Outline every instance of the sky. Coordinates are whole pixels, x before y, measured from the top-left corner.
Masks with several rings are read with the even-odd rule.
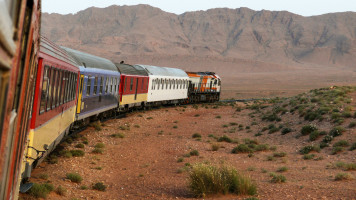
[[[225,7],[233,9],[243,7],[247,7],[253,10],[265,10],[278,11],[285,10],[299,15],[308,16],[319,15],[329,13],[351,11],[356,12],[356,0],[42,0],[42,12],[65,14],[74,14],[91,6],[103,8],[113,5],[130,5],[147,4],[161,9],[164,11],[177,14],[181,14],[185,12],[201,10],[207,10],[213,8],[223,8]]]

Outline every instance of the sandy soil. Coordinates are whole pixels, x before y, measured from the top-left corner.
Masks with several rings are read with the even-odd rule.
[[[301,147],[311,144],[307,137],[295,138],[299,131],[299,126],[295,127],[295,131],[283,136],[279,132],[272,134],[265,133],[258,137],[254,136],[261,128],[270,123],[260,122],[248,129],[227,131],[237,126],[222,127],[232,121],[249,127],[253,119],[247,115],[252,111],[246,110],[236,113],[236,108],[225,106],[214,109],[210,106],[203,105],[196,109],[190,106],[164,108],[141,112],[129,113],[125,118],[107,121],[100,132],[91,127],[79,134],[89,138],[89,143],[84,149],[86,153],[84,157],[74,158],[59,158],[58,164],[51,164],[43,163],[33,171],[31,181],[39,183],[47,181],[39,178],[40,174],[48,174],[50,182],[56,187],[60,185],[66,188],[67,192],[65,196],[60,196],[52,192],[47,199],[193,199],[187,186],[188,172],[179,173],[178,169],[184,167],[186,163],[209,162],[218,164],[223,163],[234,166],[241,173],[248,175],[258,184],[258,199],[356,199],[356,180],[342,181],[335,181],[334,176],[344,170],[329,167],[339,160],[347,163],[356,162],[356,151],[348,151],[335,155],[330,155],[331,148],[326,148],[315,154],[323,160],[304,160],[298,151]],[[241,142],[245,138],[257,139],[261,143],[265,143],[277,147],[277,152],[286,152],[287,156],[283,158],[278,158],[274,161],[267,161],[267,156],[272,155],[274,151],[256,152],[252,158],[245,154],[232,154],[231,150],[237,145],[224,142],[220,143],[221,147],[218,151],[211,151],[211,143],[216,143],[215,139],[208,137],[209,133],[218,136],[226,135]],[[288,171],[282,173],[287,179],[286,183],[276,184],[270,182],[271,178],[268,172],[275,172],[281,166],[288,166]],[[77,172],[84,178],[81,184],[73,183],[66,179],[66,173]],[[351,129],[339,138],[354,142],[356,137],[356,129]],[[108,187],[105,192],[92,190],[90,186],[97,182],[104,182]],[[98,142],[105,143],[104,154],[96,154],[90,153]],[[199,150],[200,156],[184,157],[184,162],[177,162],[177,159],[193,150]],[[208,199],[243,199],[247,197],[230,195],[209,197]],[[113,138],[109,135],[123,132],[125,138]],[[193,133],[199,133],[203,136],[200,141],[192,138]],[[84,184],[90,188],[84,191],[79,188]],[[68,149],[73,149],[78,140],[69,146]],[[356,171],[347,171],[353,175],[356,179]],[[120,130],[129,125],[131,130]],[[300,119],[295,119],[297,124]],[[102,166],[101,170],[95,169]]]

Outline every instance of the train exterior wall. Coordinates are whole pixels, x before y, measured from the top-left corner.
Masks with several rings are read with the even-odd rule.
[[[142,65],[140,65],[148,71],[149,76],[148,93],[147,102],[150,103],[165,101],[182,101],[188,98],[187,93],[188,95],[188,82],[189,78],[187,74],[183,70],[174,68],[161,67]]]
[[[16,1],[0,1],[0,103],[0,199],[17,199],[18,195],[19,185],[21,177],[20,172],[24,157],[24,151],[27,141],[29,130],[29,121],[32,104],[34,80],[37,71],[36,67],[39,44],[39,36],[41,12],[39,0],[20,0]]]
[[[80,75],[84,77],[82,87],[84,87],[79,89],[83,91],[81,100],[80,105],[80,113],[77,112],[77,120],[84,119],[118,107],[119,102],[118,98],[119,94],[118,93],[120,78],[120,74],[121,73],[107,70],[80,67],[81,73]]]

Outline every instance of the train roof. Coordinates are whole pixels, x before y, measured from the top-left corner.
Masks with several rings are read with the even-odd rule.
[[[134,75],[148,76],[148,72],[142,67],[138,65],[133,65],[121,63],[120,64],[116,63],[115,64],[116,66],[119,70],[121,74]]]
[[[75,50],[65,47],[60,47],[67,51],[69,55],[71,55],[79,66],[82,66],[86,68],[92,68],[109,70],[114,71],[118,71],[118,70],[114,63],[107,59],[93,55]]]
[[[149,75],[167,76],[182,77],[188,77],[187,73],[184,71],[180,69],[175,68],[161,67],[146,65],[136,65],[143,68],[147,71]]]
[[[70,64],[78,67],[78,65],[74,59],[73,57],[72,57],[64,50],[57,45],[50,41],[50,40],[43,36],[41,36],[40,45],[40,52],[46,54],[63,61]]]

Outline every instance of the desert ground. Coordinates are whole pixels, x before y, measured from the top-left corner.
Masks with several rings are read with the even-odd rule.
[[[272,123],[263,121],[257,117],[251,117],[253,110],[246,109],[246,104],[238,103],[229,105],[201,104],[197,106],[191,105],[168,107],[129,113],[124,118],[108,120],[101,125],[101,131],[91,127],[80,133],[71,144],[65,143],[65,150],[77,149],[74,147],[84,140],[88,140],[88,144],[82,149],[85,153],[84,157],[58,158],[58,163],[52,164],[45,162],[33,171],[31,182],[40,183],[49,182],[56,187],[61,186],[66,189],[63,197],[52,191],[46,199],[195,199],[188,187],[188,179],[191,166],[197,163],[205,162],[219,165],[223,164],[231,166],[237,169],[239,173],[249,177],[257,184],[257,199],[356,199],[356,179],[335,181],[335,176],[339,173],[347,173],[356,178],[356,171],[346,171],[335,166],[336,162],[356,163],[356,151],[344,151],[335,155],[331,155],[331,147],[324,148],[318,153],[314,152],[315,158],[307,160],[298,151],[304,146],[318,143],[309,141],[308,136],[300,136],[300,129],[304,124],[303,118],[295,118],[287,113],[283,120],[291,120],[295,125],[292,132],[284,135],[279,132],[269,134],[265,131],[258,135],[262,128]],[[246,139],[256,140],[260,144],[268,144],[269,149],[251,154],[246,153],[232,154],[231,150]],[[338,138],[354,144],[356,136],[356,129],[352,128]],[[226,195],[209,196],[203,199],[245,199],[249,196]],[[84,179],[79,183],[74,183],[65,178],[67,173],[78,173]],[[287,180],[283,183],[272,183],[270,173],[283,174]],[[98,191],[91,188],[96,182],[101,182],[107,186],[106,191]],[[103,154],[92,153],[98,143],[104,143]],[[225,135],[235,142],[217,142],[217,138]],[[316,122],[325,130],[329,130],[330,124]],[[199,156],[188,156],[193,149],[199,152]],[[350,105],[355,109],[356,101],[356,93]],[[220,148],[216,151],[212,150],[212,144],[217,144]],[[202,138],[192,138],[193,133],[199,133]],[[273,156],[280,153],[286,154],[281,156]],[[346,124],[355,119],[347,119]],[[21,198],[30,198],[27,194]],[[281,171],[282,166],[287,169]]]

